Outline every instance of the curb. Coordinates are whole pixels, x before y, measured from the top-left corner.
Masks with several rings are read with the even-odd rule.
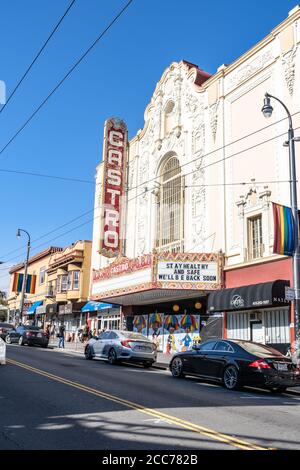
[[[168,368],[168,364],[164,363],[160,363],[158,362],[154,364],[153,363],[152,368],[155,368],[163,370],[167,370]]]

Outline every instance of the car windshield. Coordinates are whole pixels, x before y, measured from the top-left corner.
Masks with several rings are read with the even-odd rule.
[[[35,326],[25,326],[24,329],[27,330],[36,331],[40,331],[40,328]]]
[[[123,336],[129,339],[138,340],[144,340],[148,341],[148,338],[147,338],[141,334],[133,332],[129,332],[123,331],[121,332],[122,336]]]
[[[246,342],[236,342],[237,344],[251,354],[261,357],[283,356],[282,355],[278,350],[277,352],[277,350],[267,346],[254,343]]]

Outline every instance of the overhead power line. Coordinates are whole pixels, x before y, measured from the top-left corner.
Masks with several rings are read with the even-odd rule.
[[[93,209],[86,211],[78,216],[59,226],[45,233],[37,238],[32,240],[32,244],[59,230],[69,225],[78,220],[86,215],[87,215],[94,211],[94,207]],[[5,257],[17,252],[19,252],[25,249],[27,245],[24,245],[19,248],[12,250],[11,251],[6,253],[0,257],[1,260],[5,259]],[[4,262],[5,264],[16,259],[17,258],[19,258],[19,254],[18,256],[8,259]],[[0,270],[2,269],[4,268],[0,268]]]
[[[260,142],[247,148],[233,154],[226,156],[226,157],[211,163],[201,168],[201,170],[214,165],[221,163],[230,158],[232,158],[255,148],[259,146],[283,136],[286,132],[283,133],[266,140]],[[153,178],[142,183],[138,186],[144,186],[144,188],[141,193],[129,198],[127,202],[129,202],[143,196],[147,192],[151,191],[155,188],[152,188],[145,187],[146,183],[153,181]],[[58,230],[64,226],[66,226],[85,215],[94,211],[94,208],[81,215],[57,228],[56,228],[49,232],[34,240],[34,242]],[[253,184],[253,182],[235,182],[233,183],[216,183],[215,186],[234,185],[238,185]],[[256,182],[256,184],[267,184],[288,183],[290,180],[279,180],[277,181],[264,181]],[[17,249],[1,257],[2,259],[9,254],[19,251],[21,249]],[[5,263],[6,263],[19,257],[20,256],[6,260]],[[195,187],[208,186],[213,186],[204,184],[202,185],[195,185]],[[79,226],[80,227],[92,221],[92,219],[84,223]],[[185,176],[194,173],[194,170],[184,175]],[[48,241],[38,246],[44,245],[50,241]],[[64,235],[64,234],[54,238],[54,239],[58,238]],[[75,229],[72,229],[66,233],[69,233]],[[299,130],[300,126],[294,129]],[[188,186],[191,187],[192,185]],[[157,180],[157,178],[154,179]]]
[[[95,181],[84,179],[77,177],[69,177],[65,176],[42,173],[31,171],[27,171],[10,169],[0,168],[0,172],[23,175],[28,176],[53,179],[71,182],[89,184],[95,184]],[[208,153],[195,158],[181,165],[181,167],[192,164],[194,162],[218,152],[230,146],[264,130],[281,122],[288,118],[283,118],[257,130],[238,139],[234,141],[228,143]],[[153,180],[158,179],[156,177],[149,180],[129,189],[131,191]],[[300,113],[300,111],[293,113],[293,117],[294,116]],[[161,176],[169,172],[168,171],[160,175]],[[131,164],[129,161],[129,168]],[[102,184],[103,183],[99,183],[95,185]]]
[[[184,166],[190,165],[199,160],[203,159],[220,151],[243,140],[267,129],[272,126],[277,124],[289,118],[285,117],[281,119],[268,125],[254,131],[237,139],[219,147],[205,154],[203,154],[181,165],[181,168],[186,167]],[[153,177],[145,182],[143,182],[129,189],[131,191],[138,188],[142,186],[146,183],[157,180],[157,177]],[[284,133],[264,141],[262,143],[268,142],[268,141],[278,137],[284,136],[288,131],[284,132]],[[159,175],[161,177],[171,172],[174,170],[169,170]],[[300,110],[291,115],[294,116],[300,114]],[[243,151],[249,150],[255,146],[245,149]],[[224,159],[220,160],[223,161]]]
[[[42,53],[53,36],[54,35],[74,4],[76,0],[72,0],[70,4],[56,25],[39,51],[36,55],[15,87],[12,92],[7,99],[5,103],[0,110],[0,114],[2,113],[9,103],[24,80],[28,74],[39,57]]]
[[[95,184],[95,182],[91,180],[86,180],[78,178],[66,177],[61,176],[57,175],[46,174],[40,173],[17,170],[6,169],[0,168],[0,172],[8,173],[13,174],[17,174],[29,176],[33,176],[43,178],[53,179],[72,182],[80,183]]]
[[[286,132],[283,133],[268,139],[262,141],[247,148],[241,150],[232,154],[226,156],[220,159],[203,166],[197,171],[201,171],[207,168],[223,162],[229,159],[242,154],[246,152],[278,138],[285,136]],[[158,180],[157,182],[158,177],[155,177],[143,182],[136,186],[132,188],[128,189],[128,192],[139,187],[144,186],[144,190],[139,194],[129,199],[128,198],[128,202],[137,198],[144,194],[148,191],[155,188],[146,188],[147,183],[152,182],[159,184]],[[192,161],[185,164],[181,165],[181,168],[186,165],[205,157],[205,155],[197,158]],[[185,177],[196,172],[193,170],[184,174]],[[160,177],[164,175],[170,171],[169,170],[166,172],[158,176]],[[300,125],[294,129],[295,130],[300,129]]]
[[[284,133],[260,142],[252,146],[235,153],[228,156],[224,158],[226,159],[232,158],[252,149],[257,147],[277,138],[281,137],[286,134]],[[68,225],[77,220],[85,215],[94,211],[94,208],[58,227],[36,239],[33,242],[45,237],[51,233],[53,233],[63,227]],[[145,187],[145,183],[146,184],[154,179],[150,179],[150,180],[143,182],[144,188],[142,192],[136,195],[131,198],[129,198],[127,202],[129,202],[143,196],[147,192],[151,191],[155,188],[151,187],[152,188]],[[288,183],[290,180],[281,180],[279,181],[267,181],[256,183],[259,184],[267,184]],[[201,168],[201,170],[205,168],[219,163],[225,161],[222,159],[211,163]],[[246,182],[236,182],[231,185],[240,185],[251,184]],[[1,259],[10,254],[18,251],[21,249],[17,249],[10,252],[5,255],[2,255]],[[20,257],[16,256],[5,261],[5,264]],[[80,227],[92,221],[92,219],[80,225]],[[218,183],[215,185],[223,186],[226,184],[224,183]],[[206,184],[194,186],[197,187],[206,186]],[[49,241],[38,246],[45,246]],[[72,229],[66,233],[68,233],[74,230]],[[184,176],[195,172],[193,171]],[[295,129],[296,130],[300,128],[300,126]],[[59,235],[55,239],[61,236]],[[230,185],[230,183],[225,185]]]
[[[61,86],[72,73],[91,51],[102,38],[125,11],[134,0],[129,0],[127,3],[113,19],[90,46],[73,65],[69,70],[64,76],[35,110],[18,130],[2,148],[0,151],[0,156],[4,153],[7,148],[17,137],[25,128],[39,112],[45,105],[52,96]]]

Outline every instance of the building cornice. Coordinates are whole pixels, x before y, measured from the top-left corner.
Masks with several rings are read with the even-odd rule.
[[[59,247],[50,247],[46,249],[30,258],[29,257],[28,265],[30,265],[34,263],[55,253],[64,251],[63,250],[63,248]],[[24,263],[20,263],[20,264],[14,266],[10,269],[9,274],[13,274],[15,272],[19,271],[19,270],[24,268],[25,264]]]
[[[225,66],[214,74],[206,81],[202,85],[201,87],[204,91],[216,81],[222,77],[224,77],[234,71],[238,67],[252,57],[258,52],[272,42],[276,37],[280,33],[290,25],[300,18],[300,7],[299,7],[284,20],[271,31],[268,35],[230,64]]]

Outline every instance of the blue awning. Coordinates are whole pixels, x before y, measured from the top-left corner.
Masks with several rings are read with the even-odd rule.
[[[27,312],[27,314],[35,314],[36,308],[42,305],[43,303],[42,299],[41,301],[37,301],[33,303],[30,307]]]
[[[112,304],[100,302],[93,301],[89,301],[81,308],[82,312],[91,312],[109,309],[114,308],[118,308],[118,306]]]

